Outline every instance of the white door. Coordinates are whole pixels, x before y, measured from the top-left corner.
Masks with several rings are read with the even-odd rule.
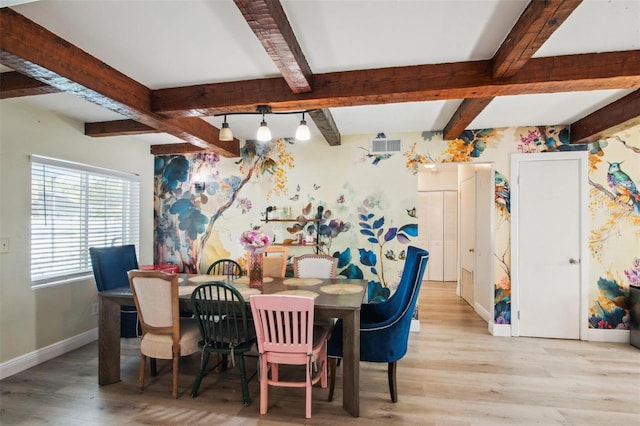
[[[517,154],[512,156],[512,281],[512,330],[515,335],[552,338],[579,339],[581,335],[581,323],[586,324],[584,284],[583,279],[587,276],[583,263],[587,260],[584,227],[586,199],[586,152],[563,152],[539,154]]]
[[[475,225],[476,217],[476,182],[475,175],[472,176],[462,181],[460,185],[460,206],[459,210],[460,220],[460,265],[461,269],[460,278],[460,296],[472,306],[474,306],[474,281],[475,259],[476,235]]]

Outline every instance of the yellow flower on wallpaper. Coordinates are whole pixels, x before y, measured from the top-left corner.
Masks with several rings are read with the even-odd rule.
[[[416,154],[416,141],[411,146],[409,150],[405,151],[402,155],[407,158],[405,166],[413,175],[418,174],[419,166],[423,164],[430,164],[435,163],[428,155],[420,154]]]

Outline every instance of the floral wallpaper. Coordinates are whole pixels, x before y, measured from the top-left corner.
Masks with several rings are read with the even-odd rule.
[[[363,135],[343,138],[342,145],[332,147],[319,139],[302,144],[282,138],[265,144],[249,141],[241,148],[241,158],[226,159],[210,153],[156,157],[155,182],[155,263],[177,263],[183,271],[194,272],[204,270],[217,258],[232,258],[245,265],[245,254],[238,240],[240,233],[254,226],[260,226],[278,241],[294,241],[298,234],[319,234],[320,251],[338,258],[339,276],[368,279],[370,300],[383,300],[393,293],[401,274],[406,247],[417,239],[417,175],[425,163],[490,162],[495,166],[494,277],[495,282],[494,319],[497,324],[510,324],[510,154],[570,150],[568,129],[566,125],[468,130],[456,140],[444,141],[440,132],[402,133],[403,151],[397,154],[369,154],[370,137]],[[589,326],[593,328],[628,328],[629,284],[640,280],[640,197],[637,184],[640,180],[640,127],[635,127],[608,139],[589,144],[589,202],[590,220],[589,299],[590,309]],[[291,222],[264,222],[268,206],[281,218],[288,218]],[[292,247],[290,256],[310,252],[315,248],[301,245]],[[317,217],[317,222],[302,221]]]

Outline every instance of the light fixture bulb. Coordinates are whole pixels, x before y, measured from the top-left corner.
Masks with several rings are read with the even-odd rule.
[[[267,125],[266,121],[264,120],[264,116],[263,114],[263,119],[261,122],[257,132],[257,140],[261,142],[266,142],[271,140],[272,138],[271,132]]]
[[[306,121],[304,118],[304,114],[303,112],[302,119],[298,127],[297,127],[295,135],[295,139],[302,141],[308,141],[310,138],[310,131]]]
[[[222,141],[233,141],[233,134],[226,120],[226,114],[219,133],[219,140]]]

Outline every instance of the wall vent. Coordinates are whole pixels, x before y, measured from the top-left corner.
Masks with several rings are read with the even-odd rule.
[[[396,139],[378,138],[371,140],[370,149],[370,154],[389,154],[398,153],[402,151],[402,139]]]

